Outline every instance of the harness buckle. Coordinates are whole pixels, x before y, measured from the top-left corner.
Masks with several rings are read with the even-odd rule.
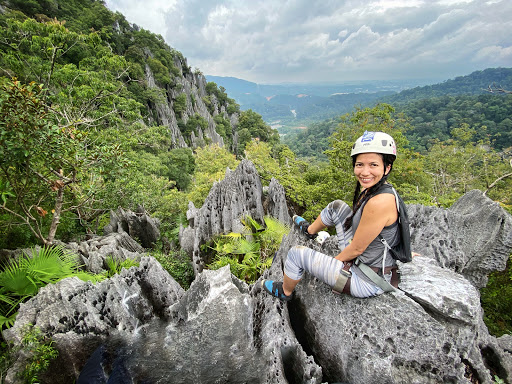
[[[341,294],[349,278],[351,278],[352,273],[349,270],[341,269],[338,277],[335,284],[332,288],[332,292],[336,294]]]

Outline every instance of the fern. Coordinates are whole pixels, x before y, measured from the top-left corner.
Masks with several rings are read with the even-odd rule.
[[[9,263],[0,274],[0,301],[2,304],[0,307],[0,328],[13,326],[14,321],[19,304],[38,293],[39,289],[49,283],[54,283],[69,276],[77,276],[83,280],[90,280],[97,281],[102,278],[87,273],[78,271],[79,266],[74,255],[60,247],[53,247],[51,248],[31,249],[31,255],[24,254],[16,260]]]
[[[138,267],[140,263],[136,261],[128,258],[122,261],[118,261],[114,259],[112,255],[109,255],[106,259],[106,263],[108,268],[107,270],[106,277],[111,277],[121,272],[123,268],[128,269],[134,266]]]
[[[208,247],[215,252],[214,261],[208,267],[211,269],[217,269],[226,265],[230,265],[231,273],[238,277],[250,283],[256,281],[263,271],[271,266],[273,254],[277,251],[284,235],[289,232],[289,228],[275,219],[269,217],[265,217],[265,228],[248,215],[240,220],[245,225],[243,233],[237,233],[233,232],[226,235],[222,235],[214,239],[214,247]]]

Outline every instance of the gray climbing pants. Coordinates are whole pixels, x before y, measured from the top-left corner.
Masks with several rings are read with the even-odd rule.
[[[284,273],[293,280],[300,280],[306,271],[331,287],[334,286],[343,267],[344,263],[331,256],[327,255],[304,246],[293,246],[288,253],[284,268]],[[347,232],[343,228],[343,224],[346,218],[351,215],[351,209],[347,204],[340,200],[335,200],[327,205],[322,211],[320,215],[322,222],[328,227],[335,227],[340,249],[344,249],[350,242],[353,236],[351,228]],[[351,295],[357,297],[369,297],[381,294],[383,290],[376,286],[360,278],[356,273],[352,273],[350,288]],[[351,266],[350,271],[355,267]]]

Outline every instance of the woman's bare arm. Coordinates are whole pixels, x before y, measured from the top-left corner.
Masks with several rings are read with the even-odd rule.
[[[380,194],[370,199],[366,204],[363,211],[361,219],[352,241],[336,258],[341,261],[346,261],[351,260],[362,254],[368,246],[381,232],[384,227],[392,224],[397,220],[398,216],[395,199],[394,195],[388,194]]]

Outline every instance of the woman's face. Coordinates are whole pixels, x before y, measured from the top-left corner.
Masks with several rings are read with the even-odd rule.
[[[385,174],[389,172],[391,167],[389,164],[385,171],[383,158],[381,154],[373,153],[365,153],[357,155],[354,167],[354,173],[360,183],[362,188],[367,189],[373,186],[379,182]]]

